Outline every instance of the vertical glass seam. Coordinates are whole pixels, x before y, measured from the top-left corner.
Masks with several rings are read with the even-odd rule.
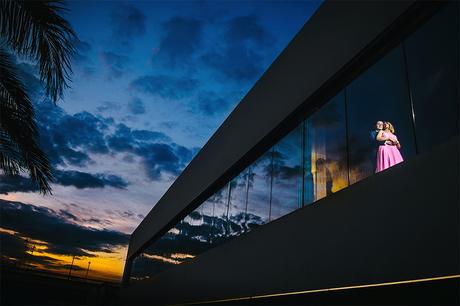
[[[212,213],[211,226],[211,230],[209,236],[210,234],[210,242],[212,245],[214,236],[213,236],[215,220],[215,200],[213,195],[212,208]]]
[[[348,188],[351,184],[350,177],[350,170],[351,172],[350,165],[350,161],[349,146],[349,142],[348,123],[348,100],[347,87],[344,87],[343,91],[343,95],[345,114],[345,120],[346,148],[346,156],[347,168],[347,172]]]
[[[226,234],[225,232],[226,238],[229,233],[230,229],[229,224],[229,215],[230,205],[231,187],[231,179],[228,183],[227,194],[227,208],[225,224],[225,228],[227,232]]]
[[[250,171],[250,167],[248,167],[246,173],[246,188],[245,192],[246,190],[245,199],[245,214],[247,214],[248,202],[249,185],[249,179]]]
[[[247,211],[248,209],[248,203],[249,185],[249,179],[251,171],[250,172],[252,164],[251,166],[248,167],[246,173],[246,185],[245,206],[244,224],[243,229],[244,233],[247,229],[248,215]]]
[[[271,164],[270,169],[270,179],[269,196],[269,215],[268,222],[271,222],[272,204],[272,193],[273,181],[274,163],[274,150],[275,146],[273,146],[270,150],[271,154],[270,155],[271,161],[270,159]]]
[[[304,200],[305,201],[305,152],[305,146],[306,140],[305,142],[306,133],[305,128],[306,130],[306,120],[303,120],[301,124],[301,138],[302,136],[301,145],[301,165],[302,169],[301,171],[302,175],[301,184],[301,208],[305,206]]]
[[[416,129],[416,118],[414,104],[412,90],[411,90],[409,74],[407,59],[407,55],[405,45],[405,39],[401,44],[402,48],[403,56],[404,67],[406,80],[406,83],[409,99],[411,114],[411,120],[413,132],[415,148],[416,155],[420,154],[419,153],[419,152]]]

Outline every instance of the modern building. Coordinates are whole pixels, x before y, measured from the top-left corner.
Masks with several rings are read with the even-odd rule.
[[[460,292],[459,161],[459,2],[404,1],[325,1],[224,122],[132,234],[124,274],[123,299],[133,304],[193,304],[214,303],[239,304],[291,303],[306,304],[331,303],[408,304],[413,303],[458,304]],[[405,161],[375,174],[377,142],[370,135],[377,120],[393,122]]]

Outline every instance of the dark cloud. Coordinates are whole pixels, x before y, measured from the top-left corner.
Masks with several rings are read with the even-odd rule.
[[[113,247],[124,246],[128,243],[129,235],[116,231],[88,228],[67,221],[62,212],[57,212],[51,209],[24,203],[0,200],[1,217],[0,224],[1,228],[12,230],[22,235],[30,238],[47,242],[48,251],[52,253],[65,255],[88,256],[93,256],[86,251],[110,251]]]
[[[188,95],[192,93],[196,89],[198,85],[198,81],[196,79],[184,77],[177,77],[165,75],[148,75],[137,78],[130,83],[130,88],[139,92],[145,93],[153,95],[158,95],[164,98],[174,99],[178,99]]]
[[[159,180],[163,171],[174,175],[178,175],[188,161],[191,159],[192,153],[189,149],[181,146],[157,143],[143,146],[136,149],[136,154],[143,157],[143,160],[147,174],[152,180]]]
[[[227,110],[229,105],[228,100],[219,97],[217,93],[213,92],[203,92],[198,95],[197,100],[196,106],[200,112],[206,115],[211,116],[217,113],[221,113]]]
[[[170,138],[166,135],[163,133],[154,131],[146,130],[132,130],[131,132],[133,137],[137,140],[146,141],[153,141],[151,140],[160,141],[165,141],[170,142]]]
[[[92,161],[87,153],[108,153],[108,149],[104,140],[104,133],[108,128],[106,121],[102,118],[91,114],[87,112],[83,112],[72,115],[68,115],[59,107],[47,102],[36,104],[36,116],[40,134],[40,143],[45,152],[54,166],[60,165],[64,166],[68,165],[83,166],[89,165]]]
[[[165,121],[160,123],[160,126],[168,129],[172,129],[176,127],[177,127],[178,123],[175,121]]]
[[[63,218],[67,220],[71,220],[76,222],[80,221],[80,218],[79,218],[73,214],[63,209],[60,209],[59,211],[59,215],[63,217]]]
[[[39,100],[43,91],[42,81],[37,77],[38,73],[38,69],[37,65],[32,65],[27,63],[21,62],[22,63],[16,62],[16,66],[18,69],[18,73],[19,77],[25,85],[30,98],[34,100]]]
[[[219,72],[226,77],[239,81],[251,81],[257,78],[263,71],[263,57],[256,51],[246,46],[230,45],[221,50],[211,51],[204,54],[201,58],[205,64]]]
[[[48,256],[40,255],[41,252],[37,251],[32,252],[34,249],[34,244],[29,243],[27,239],[17,234],[0,233],[0,243],[2,247],[1,258],[1,264],[18,264],[10,259],[13,258],[20,262],[21,266],[31,267],[38,264],[50,269],[70,269],[70,264]],[[74,265],[71,270],[84,270],[84,269]]]
[[[260,25],[259,21],[255,15],[241,16],[233,18],[227,22],[223,31],[223,40],[221,44],[205,53],[200,57],[203,63],[219,72],[224,76],[237,81],[252,81],[258,78],[262,73],[264,69],[264,51],[274,45],[275,41],[274,37]]]
[[[172,142],[168,136],[161,132],[137,129],[132,129],[124,124],[118,124],[111,118],[86,112],[82,112],[70,115],[61,108],[48,101],[41,102],[34,100],[37,122],[40,133],[40,144],[47,155],[54,169],[55,183],[65,186],[73,186],[77,188],[102,188],[106,187],[125,188],[130,184],[118,175],[106,173],[89,173],[82,169],[69,171],[65,169],[70,166],[76,166],[80,168],[89,167],[95,163],[90,156],[92,154],[107,155],[111,156],[118,153],[129,153],[132,161],[134,156],[139,156],[148,176],[153,179],[160,179],[162,170],[177,175],[189,161],[195,152]],[[26,178],[19,176],[6,178],[0,181],[0,194],[6,194],[10,192],[33,192],[37,190]],[[188,81],[184,80],[177,81],[186,91],[194,81]],[[26,71],[32,80],[38,80],[35,76]],[[23,69],[33,69],[28,66]]]
[[[257,16],[253,15],[246,16],[240,16],[233,18],[227,23],[224,36],[227,43],[252,43],[255,47],[266,46],[272,46],[275,42],[274,37],[260,25],[258,21]]]
[[[27,250],[28,250],[28,247],[23,239],[17,235],[4,233],[5,232],[0,232],[1,255],[4,256],[16,258],[21,258],[25,255]]]
[[[91,44],[85,41],[81,40],[77,38],[73,42],[76,52],[72,58],[74,66],[80,71],[81,75],[85,78],[89,78],[95,74],[94,62],[91,58],[91,54],[90,54],[93,49]]]
[[[99,174],[92,174],[84,172],[76,171],[67,171],[55,170],[54,173],[56,183],[65,186],[73,186],[79,189],[88,188],[103,188],[107,186],[122,189],[126,188],[128,184],[125,180],[120,177],[115,175]]]
[[[163,133],[144,130],[133,130],[123,124],[118,124],[115,133],[107,138],[107,143],[112,151],[131,153],[141,157],[147,176],[153,180],[157,180],[161,178],[161,172],[167,172],[176,175],[178,175],[193,156],[194,151],[182,146],[172,143],[167,143],[170,139]]]
[[[104,142],[104,132],[108,131],[108,126],[103,119],[88,112],[81,112],[71,116],[66,116],[60,120],[58,129],[53,132],[66,136],[63,137],[68,144],[73,147],[84,145],[86,150],[93,153],[105,154],[108,153],[108,148]]]
[[[120,108],[120,105],[117,103],[110,101],[103,101],[100,106],[99,106],[95,109],[100,113],[104,113],[108,111],[116,110]]]
[[[100,53],[100,58],[101,62],[107,71],[109,80],[120,77],[126,72],[129,62],[129,58],[126,56],[118,54],[109,51],[105,51]]]
[[[197,19],[188,17],[174,16],[162,24],[162,36],[159,45],[159,50],[153,59],[154,63],[157,59],[162,61],[162,63],[168,65],[187,64],[191,58],[198,49],[202,40],[203,22]]]
[[[134,38],[144,35],[146,31],[146,15],[137,8],[131,5],[123,5],[125,4],[115,6],[110,15],[110,20],[113,32],[113,39],[122,45],[128,45],[130,41]]]
[[[13,192],[35,192],[39,190],[36,185],[32,183],[32,181],[28,178],[23,177],[18,175],[14,176],[12,176],[0,175],[0,194],[7,194]]]
[[[135,115],[144,114],[145,112],[145,108],[144,104],[142,100],[138,98],[132,98],[128,103],[128,109],[131,113]]]
[[[73,186],[79,189],[88,188],[100,188],[111,187],[120,189],[124,189],[130,184],[120,177],[115,175],[98,173],[94,174],[71,170],[72,171],[54,170],[53,173],[55,178],[54,183],[65,186]],[[7,194],[13,192],[34,192],[38,191],[37,186],[29,179],[18,175],[12,176],[0,175],[0,194]]]

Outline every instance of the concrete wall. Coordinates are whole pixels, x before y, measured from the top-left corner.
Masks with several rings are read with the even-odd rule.
[[[150,280],[133,284],[123,290],[123,298],[130,303],[176,303],[208,300],[303,290],[413,279],[460,274],[459,259],[460,238],[459,215],[459,139],[455,138],[451,142],[357,183],[339,192],[272,222],[217,248],[208,251],[188,263],[169,269]]]
[[[209,195],[209,190],[229,176],[232,168],[246,156],[284,121],[292,115],[322,86],[344,67],[412,5],[413,1],[359,1],[349,2],[333,1],[324,3],[246,96],[154,207],[131,236],[128,258],[132,257],[146,242],[159,233],[166,230],[168,225],[172,226],[180,214]]]

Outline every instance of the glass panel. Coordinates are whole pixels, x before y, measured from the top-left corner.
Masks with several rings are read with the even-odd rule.
[[[207,244],[206,248],[208,249],[211,248],[212,244],[212,239],[214,212],[214,202],[209,199],[202,204],[203,227],[203,235],[205,238],[205,243]]]
[[[182,251],[182,253],[189,254],[196,256],[202,253],[208,249],[208,238],[207,225],[204,221],[203,212],[203,204],[200,206],[183,219],[181,223],[179,228],[181,232],[181,243],[180,248]]]
[[[157,241],[155,242],[134,260],[130,279],[134,281],[151,278],[160,272],[172,266],[177,265],[194,257],[195,256],[187,252],[189,248],[187,242],[187,237],[179,229],[183,223],[181,222],[173,228]]]
[[[344,93],[341,92],[318,111],[308,118],[305,122],[305,178],[304,182],[305,186],[304,195],[305,195],[304,204],[308,204],[320,199],[334,192],[336,192],[348,186],[347,152],[346,145],[346,131]]]
[[[301,207],[302,169],[302,151],[301,147],[302,139],[302,128],[299,126],[282,139],[279,143],[274,146],[273,155],[273,173],[272,196],[270,220],[274,220],[300,207]]]
[[[395,133],[402,146],[401,151],[402,157],[406,159],[415,154],[415,145],[410,104],[402,49],[399,45],[375,64],[349,85],[346,90],[347,96],[348,120],[348,143],[350,167],[350,183],[356,182],[374,173],[376,168],[378,142],[371,138],[371,133],[375,128],[376,121],[390,121],[395,128]]]
[[[409,76],[414,106],[416,122],[416,135],[419,151],[423,152],[445,141],[458,134],[458,109],[459,57],[458,3],[453,2],[446,5],[422,27],[405,41]]]
[[[271,150],[263,155],[249,167],[248,197],[247,218],[247,224],[248,230],[250,230],[269,221],[270,202],[270,188],[271,182],[272,160],[272,153]]]
[[[227,184],[221,189],[212,196],[210,200],[214,202],[214,211],[212,241],[213,245],[218,245],[226,241],[228,234],[228,222],[227,224],[228,216],[228,191],[229,185]]]
[[[142,260],[141,257],[142,254],[136,257],[135,257],[132,263],[130,278],[130,282],[133,282],[138,281],[143,279],[142,272],[142,264],[139,262]]]
[[[247,168],[239,175],[232,180],[230,184],[229,218],[228,220],[229,230],[229,236],[235,236],[239,235],[245,231],[246,227],[246,217],[247,195],[247,183],[248,173]]]

